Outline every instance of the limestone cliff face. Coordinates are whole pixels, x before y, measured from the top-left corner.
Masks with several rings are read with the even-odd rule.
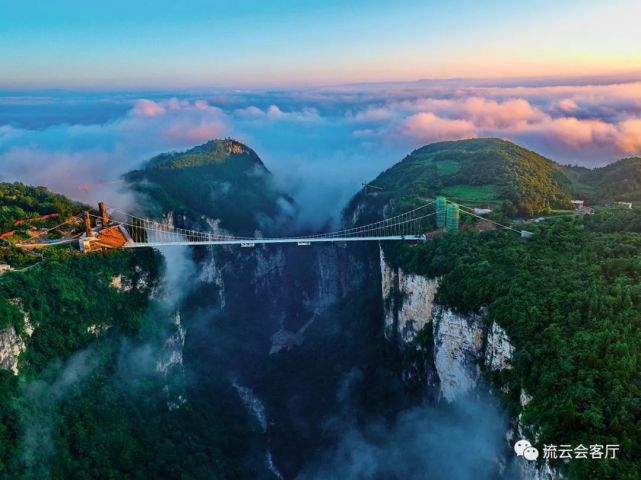
[[[504,329],[495,322],[493,322],[487,334],[487,343],[485,351],[484,364],[491,370],[511,369],[511,361],[514,353],[514,349]]]
[[[434,312],[433,330],[434,334],[434,353],[436,369],[440,380],[442,398],[449,402],[453,401],[476,387],[480,374],[480,364],[483,335],[483,325],[480,316],[474,315],[467,316],[461,315],[437,305]]]
[[[181,319],[180,312],[177,310],[172,320],[173,332],[168,336],[159,352],[156,364],[156,371],[160,374],[164,376],[166,382],[163,389],[166,399],[167,408],[171,411],[177,410],[187,405],[188,401],[184,389],[180,383],[176,384],[175,378],[184,376],[183,367],[183,353],[186,334],[186,330],[182,324]]]
[[[381,249],[380,256],[381,275],[382,283],[381,287],[385,308],[385,331],[387,339],[396,339],[403,350],[424,350],[431,347],[432,361],[438,381],[431,384],[439,386],[438,398],[451,402],[475,388],[481,375],[482,367],[491,370],[509,369],[514,350],[505,331],[494,321],[487,327],[482,315],[463,315],[439,305],[435,300],[438,290],[440,279],[426,277],[405,272],[399,268],[395,269],[388,266]],[[421,332],[434,339],[431,346],[415,341]],[[430,369],[425,367],[424,375],[431,375]]]
[[[439,282],[438,278],[432,279],[418,275],[405,273],[402,269],[393,269],[385,263],[384,255],[381,248],[380,256],[383,298],[387,307],[385,311],[385,333],[387,338],[391,339],[393,335],[398,334],[403,345],[411,343],[422,329],[431,322],[435,296],[437,291]]]
[[[381,278],[381,290],[384,301],[385,334],[389,340],[398,342],[401,349],[411,361],[404,368],[402,376],[405,381],[420,382],[437,391],[429,397],[436,400],[451,402],[477,388],[483,371],[495,371],[512,368],[511,364],[514,353],[514,348],[505,330],[494,321],[487,322],[483,311],[479,314],[460,314],[435,302],[440,279],[411,274],[389,267],[381,249],[380,256]],[[564,478],[546,462],[534,463],[508,454],[505,465],[515,477],[525,480],[560,480]],[[528,438],[520,415],[512,421],[512,426],[506,433],[507,451],[511,451],[511,444],[522,438]],[[521,407],[526,407],[532,397],[521,391]],[[417,366],[416,353],[422,354],[422,364]]]
[[[9,325],[0,331],[0,368],[12,371],[16,376],[19,371],[19,356],[27,347],[25,340],[32,335],[34,330],[30,321],[30,317],[29,313],[25,311],[21,299],[16,298],[11,301],[19,309],[23,316],[23,322],[22,334],[18,333],[13,325]]]
[[[18,363],[19,355],[25,350],[26,346],[24,340],[19,336],[12,325],[0,330],[0,368],[13,371],[14,375],[18,373]]]
[[[529,462],[524,459],[516,456],[512,461],[511,469],[517,477],[523,480],[563,480],[566,478],[555,469],[550,466],[548,460],[544,460],[537,462]],[[515,420],[512,427],[506,434],[506,439],[510,445],[521,439],[525,438],[538,444],[538,439],[533,439],[528,437],[525,432],[527,430],[522,418],[522,412]],[[533,399],[525,390],[521,390],[520,395],[520,402],[522,409]]]
[[[210,247],[210,253],[202,264],[198,278],[198,280],[204,283],[212,284],[216,287],[218,294],[218,305],[222,310],[225,306],[226,301],[225,296],[225,286],[223,274],[223,269],[219,267],[217,260],[213,252],[214,247]]]

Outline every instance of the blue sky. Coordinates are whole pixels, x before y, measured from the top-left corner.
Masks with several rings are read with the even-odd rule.
[[[641,16],[640,2],[631,0],[604,2],[585,0],[521,2],[505,1],[427,1],[403,0],[395,2],[372,0],[255,1],[153,0],[95,2],[74,0],[0,2],[0,88],[179,88],[199,86],[224,86],[228,87],[309,85],[430,78],[571,75],[641,71],[641,31],[636,23]]]

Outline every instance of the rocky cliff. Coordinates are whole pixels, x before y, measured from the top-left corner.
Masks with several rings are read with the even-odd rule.
[[[431,360],[438,378],[439,390],[439,398],[451,402],[475,388],[481,376],[481,369],[498,370],[509,367],[514,350],[504,330],[493,321],[487,327],[482,315],[463,315],[446,308],[435,301],[438,292],[439,278],[429,278],[405,272],[400,268],[393,268],[388,265],[381,249],[380,254],[382,287],[385,309],[384,315],[386,338],[391,339],[396,338],[402,350],[430,350],[433,354]],[[429,376],[429,367],[424,373]],[[417,381],[428,381],[418,377]]]
[[[17,332],[13,325],[9,325],[0,331],[0,369],[10,370],[17,375],[19,371],[19,359],[20,355],[26,348],[26,344],[25,340],[33,334],[33,327],[30,320],[30,315],[25,311],[21,299],[12,299],[11,303],[16,306],[23,316],[23,320],[22,333]]]
[[[411,361],[404,366],[403,380],[419,383],[436,390],[430,398],[450,403],[480,387],[483,379],[483,372],[492,372],[510,368],[515,349],[504,329],[494,321],[486,319],[484,313],[468,315],[460,314],[436,302],[440,278],[425,277],[405,272],[400,268],[393,268],[386,262],[382,248],[380,254],[381,277],[382,281],[381,289],[384,302],[385,336],[390,340],[398,342],[399,347]],[[504,469],[524,480],[559,480],[564,478],[546,462],[537,464],[506,456]],[[513,419],[505,437],[509,446],[520,438],[526,438],[525,427],[520,416]],[[520,399],[522,408],[532,399],[522,390]],[[417,352],[422,360],[422,365],[416,364]]]

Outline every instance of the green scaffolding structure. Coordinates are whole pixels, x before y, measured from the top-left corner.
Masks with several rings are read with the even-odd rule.
[[[435,209],[436,211],[436,222],[437,228],[441,228],[445,227],[446,223],[446,217],[447,201],[445,197],[441,196],[437,196],[436,199]]]
[[[459,206],[455,204],[447,204],[446,213],[446,220],[445,227],[447,231],[457,231],[459,228],[460,213]]]

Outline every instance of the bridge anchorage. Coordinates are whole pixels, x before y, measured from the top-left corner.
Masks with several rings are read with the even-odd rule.
[[[89,212],[84,212],[84,233],[77,238],[81,251],[86,252],[112,248],[137,248],[185,245],[238,245],[242,248],[251,248],[259,244],[295,244],[299,246],[309,246],[316,243],[382,241],[406,241],[415,242],[427,240],[438,234],[459,229],[461,212],[481,220],[477,223],[479,230],[493,230],[499,228],[513,231],[528,239],[532,234],[526,231],[519,231],[483,217],[470,208],[450,201],[443,197],[437,198],[411,210],[377,222],[336,231],[312,235],[277,237],[252,237],[231,235],[177,228],[170,224],[135,216],[123,211],[114,210],[109,214],[103,201],[99,203],[99,215],[94,215]],[[24,248],[34,248],[35,244],[23,244]]]

